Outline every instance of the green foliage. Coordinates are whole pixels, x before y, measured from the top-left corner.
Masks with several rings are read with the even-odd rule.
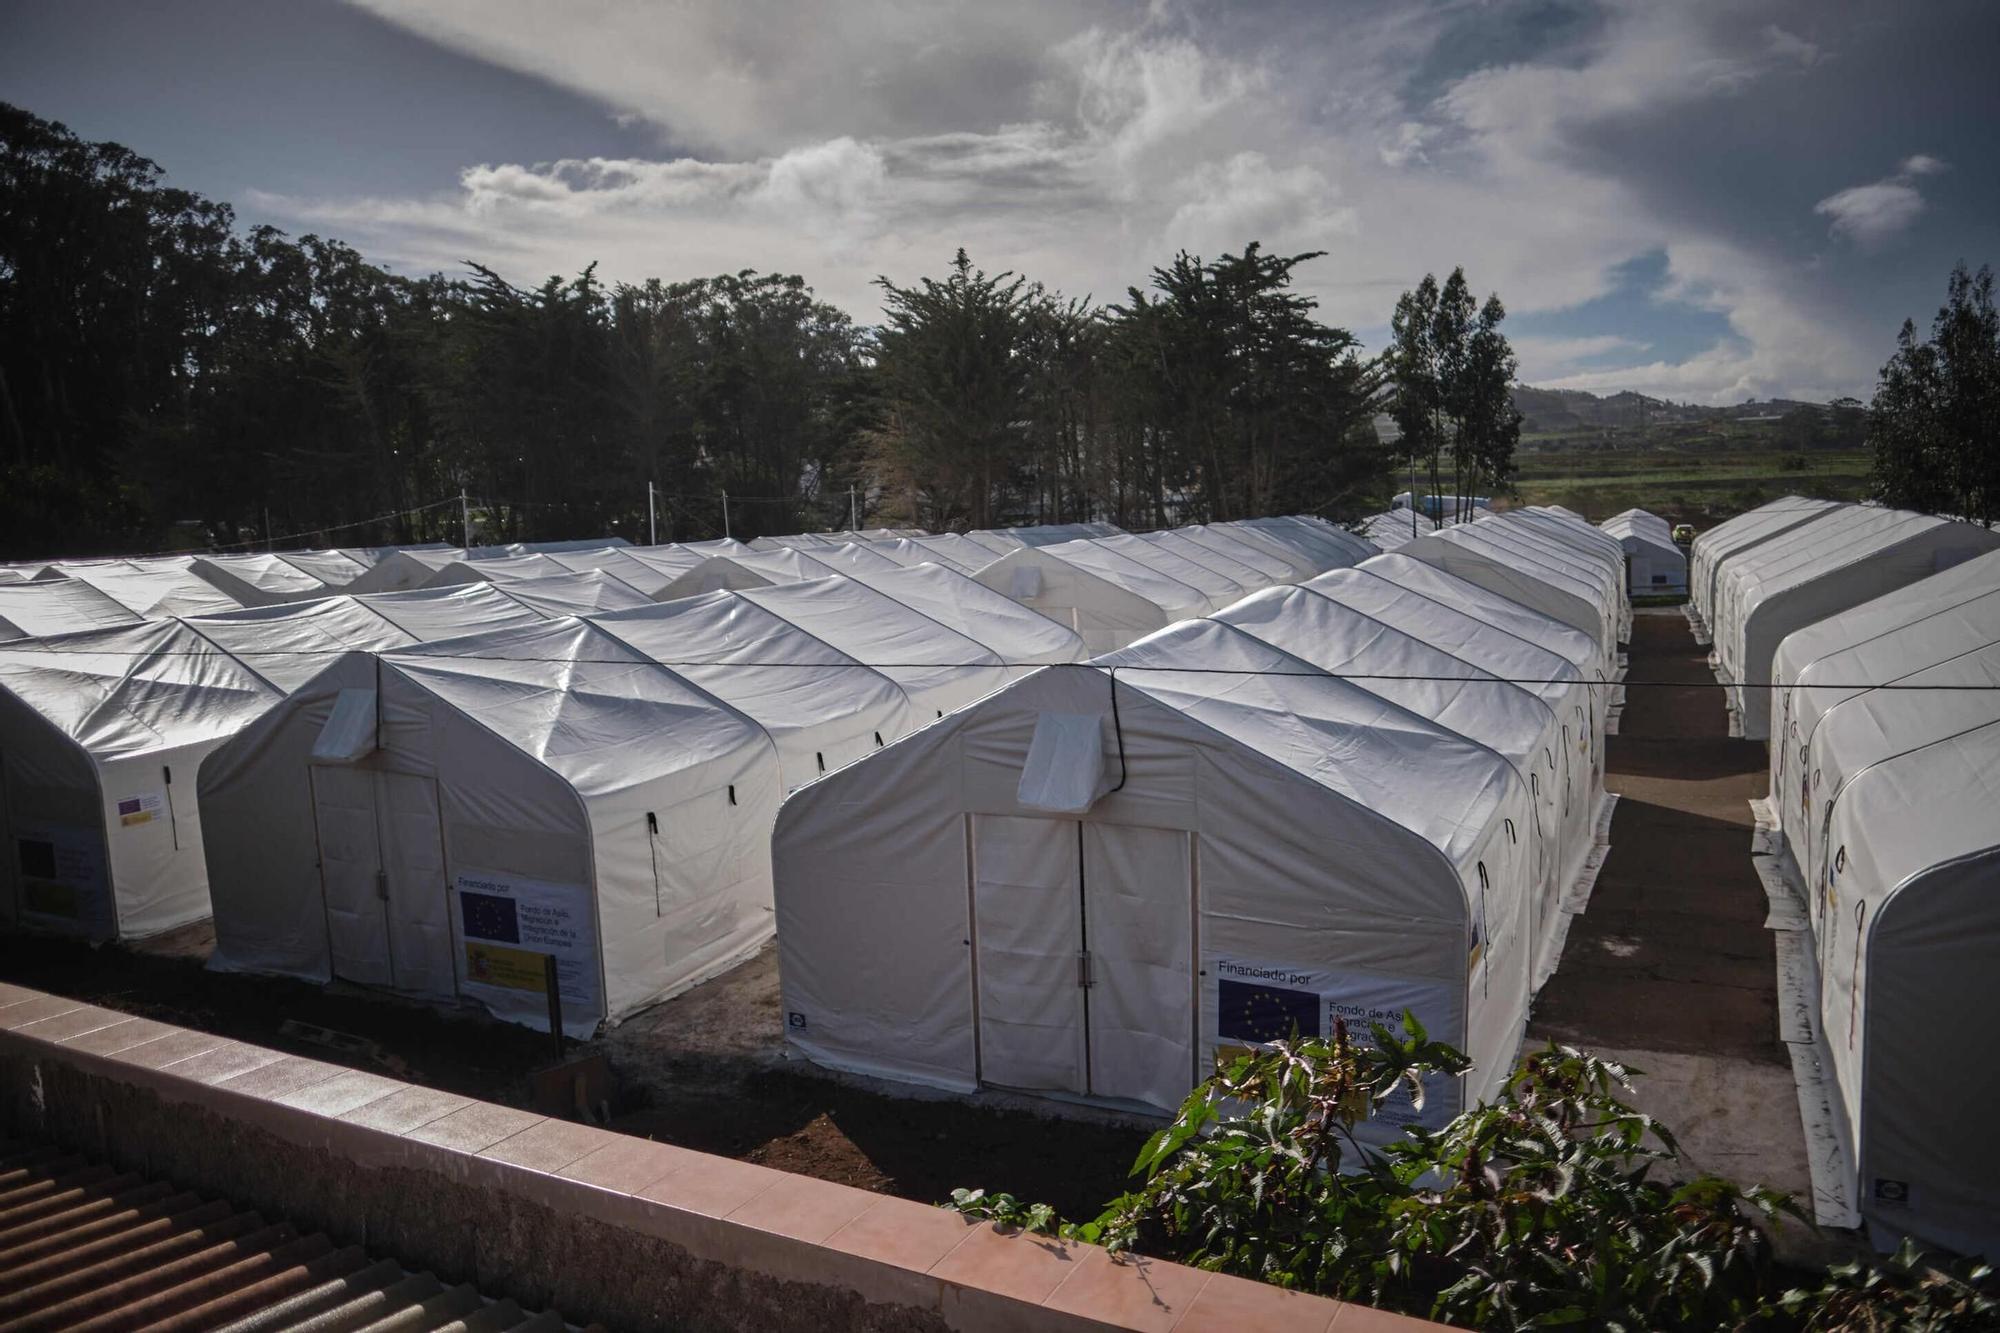
[[[1513,401],[1513,380],[1518,365],[1506,336],[1499,331],[1506,312],[1498,297],[1490,295],[1482,307],[1476,302],[1462,268],[1455,269],[1441,286],[1432,274],[1398,299],[1391,321],[1391,342],[1382,359],[1392,389],[1387,405],[1401,432],[1399,453],[1427,477],[1428,493],[1469,496],[1506,482],[1512,475],[1522,418]],[[1451,463],[1451,477],[1445,477],[1445,459]]]
[[[1438,1131],[1368,1126],[1394,1098],[1421,1104],[1426,1076],[1461,1074],[1467,1061],[1407,1016],[1403,1035],[1375,1025],[1372,1044],[1351,1041],[1342,1026],[1330,1040],[1282,1041],[1238,1056],[1189,1096],[1171,1123],[1148,1140],[1133,1168],[1141,1183],[1088,1223],[1056,1225],[1051,1214],[1007,1197],[959,1191],[952,1206],[983,1216],[1305,1290],[1470,1326],[1514,1329],[1560,1324],[1624,1330],[1722,1327],[1759,1318],[1771,1268],[1764,1226],[1791,1208],[1782,1196],[1703,1175],[1679,1185],[1654,1174],[1679,1162],[1670,1132],[1620,1099],[1629,1070],[1557,1044],[1526,1056],[1495,1100],[1463,1113]]]
[[[1852,1263],[1832,1267],[1819,1288],[1789,1290],[1776,1303],[1776,1312],[1796,1320],[1801,1333],[1941,1333],[2000,1328],[2000,1296],[1996,1296],[1991,1267],[1983,1263],[1964,1261],[1933,1262],[1907,1238],[1884,1267]]]
[[[1960,263],[1950,276],[1946,304],[1936,313],[1930,339],[1919,342],[1913,322],[1904,322],[1895,354],[1882,369],[1867,419],[1874,455],[1877,496],[1889,504],[1991,524],[2000,520],[2000,371],[2000,311],[1995,310],[1993,273],[1983,266],[1975,276]]]

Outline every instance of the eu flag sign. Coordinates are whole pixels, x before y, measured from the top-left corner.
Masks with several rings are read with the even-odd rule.
[[[1295,1035],[1310,1038],[1321,1037],[1321,997],[1316,993],[1256,982],[1242,982],[1225,979],[1218,980],[1218,1037],[1256,1043],[1287,1039]]]
[[[516,902],[512,899],[495,895],[461,891],[459,895],[464,934],[469,937],[513,943],[520,943]]]

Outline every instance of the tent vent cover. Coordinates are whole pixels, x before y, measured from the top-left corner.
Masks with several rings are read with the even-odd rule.
[[[371,689],[344,689],[339,692],[332,711],[314,743],[311,754],[313,761],[325,763],[352,764],[364,758],[378,749],[376,692]]]
[[[1042,570],[1031,566],[1015,567],[1010,573],[1010,596],[1016,599],[1038,597],[1042,590]]]
[[[1017,792],[1017,800],[1027,809],[1064,814],[1083,814],[1110,790],[1102,740],[1105,715],[1042,713],[1038,717]]]

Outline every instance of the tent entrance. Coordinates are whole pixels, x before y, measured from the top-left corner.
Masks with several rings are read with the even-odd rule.
[[[312,765],[309,769],[318,841],[323,898],[333,976],[358,983],[442,997],[457,995],[437,786],[432,778],[346,766]]]
[[[1183,831],[1032,817],[974,815],[972,821],[979,1077],[983,1083],[1141,1103],[1167,1111],[1178,1105],[1195,1080],[1195,962],[1193,835]]]

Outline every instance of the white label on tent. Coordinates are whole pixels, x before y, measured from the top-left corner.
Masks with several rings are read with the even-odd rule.
[[[150,823],[164,816],[164,792],[154,791],[119,798],[116,804],[116,810],[121,827],[132,827]]]
[[[1226,958],[1210,962],[1216,985],[1215,1039],[1217,1056],[1227,1058],[1233,1050],[1290,1037],[1295,1029],[1301,1037],[1331,1037],[1337,1020],[1344,1021],[1350,1040],[1359,1045],[1373,1045],[1372,1022],[1400,1032],[1405,1011],[1415,1014],[1434,1040],[1462,1041],[1455,1028],[1456,988],[1449,982]],[[1439,1074],[1426,1079],[1425,1106],[1420,1114],[1401,1092],[1377,1111],[1377,1118],[1391,1124],[1441,1128],[1454,1112],[1447,1099],[1451,1080]]]
[[[20,875],[20,913],[24,921],[44,929],[101,938],[113,933],[115,925],[101,835],[94,829],[57,824],[20,822],[15,825],[14,851]]]
[[[582,885],[553,883],[476,870],[458,873],[455,880],[466,961],[466,990],[518,1002],[521,991],[545,995],[544,956],[557,958],[559,991],[564,1005],[575,1013],[596,1013],[599,970],[588,893]]]

